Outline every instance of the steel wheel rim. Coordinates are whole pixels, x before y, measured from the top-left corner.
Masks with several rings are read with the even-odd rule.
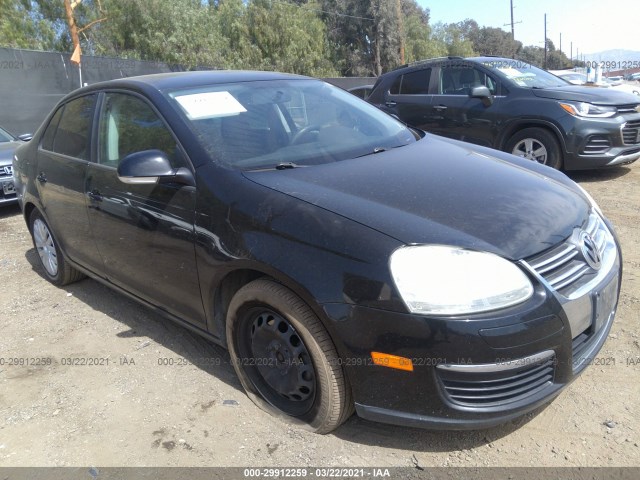
[[[36,219],[33,225],[34,242],[44,268],[50,276],[55,277],[58,272],[58,262],[55,244],[52,236],[45,222],[40,219]]]
[[[518,142],[514,147],[512,152],[513,154],[542,164],[546,164],[548,159],[548,152],[545,146],[538,140],[531,138],[525,138]]]
[[[284,316],[269,309],[260,307],[252,309],[245,314],[241,326],[241,338],[238,347],[241,365],[257,390],[268,403],[291,416],[301,416],[310,410],[314,403],[317,389],[316,384],[316,373],[309,352],[297,331]]]

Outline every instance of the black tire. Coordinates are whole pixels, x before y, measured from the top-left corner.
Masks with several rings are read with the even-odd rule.
[[[536,161],[556,169],[561,169],[563,162],[562,153],[558,142],[555,136],[550,132],[541,128],[526,128],[514,134],[507,143],[505,149],[509,153]]]
[[[347,380],[342,369],[336,349],[326,330],[318,318],[300,298],[284,286],[268,279],[258,279],[242,287],[231,300],[227,316],[226,332],[230,356],[236,372],[249,397],[261,408],[287,421],[299,424],[312,431],[322,434],[332,431],[345,421],[353,412],[353,404]]]
[[[59,286],[63,286],[78,281],[85,277],[82,273],[72,267],[66,262],[53,233],[45,220],[36,208],[31,214],[29,220],[30,231],[35,248],[46,278],[52,283]]]

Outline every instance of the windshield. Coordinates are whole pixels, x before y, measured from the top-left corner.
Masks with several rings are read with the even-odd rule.
[[[495,60],[483,62],[483,65],[498,73],[509,82],[520,87],[535,88],[545,88],[566,86],[569,82],[532,65],[525,62],[516,60],[497,59]]]
[[[559,76],[567,81],[574,82],[587,83],[587,76],[583,74],[577,73],[571,73],[567,74],[563,74]]]
[[[239,169],[288,168],[333,162],[375,153],[415,142],[419,137],[401,123],[373,106],[338,88],[316,80],[277,80],[269,81],[239,82],[171,92],[169,96],[191,125],[200,142],[215,160]]]

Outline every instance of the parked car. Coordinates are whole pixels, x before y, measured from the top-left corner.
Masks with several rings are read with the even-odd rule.
[[[24,135],[19,138],[0,127],[0,206],[18,203],[14,186],[12,164],[14,152],[19,145],[30,138],[30,135]]]
[[[575,85],[589,86],[593,86],[607,88],[612,88],[619,91],[640,96],[640,86],[626,84],[621,81],[615,80],[611,78],[604,77],[598,82],[587,82],[588,78],[587,75],[577,72],[569,71],[551,71],[549,72]]]
[[[354,95],[362,99],[366,99],[371,92],[373,88],[373,85],[363,85],[365,86],[360,86],[351,88],[346,91],[348,91]]]
[[[561,172],[506,153],[416,131],[343,90],[315,79],[278,73],[228,71],[176,73],[121,79],[85,87],[66,96],[49,115],[31,142],[17,149],[14,167],[19,201],[41,263],[43,277],[60,286],[88,275],[230,350],[231,361],[248,396],[263,409],[322,434],[335,429],[355,411],[363,418],[396,424],[454,429],[482,428],[508,421],[549,402],[589,364],[605,342],[614,318],[621,283],[621,257],[614,230],[590,196]]]
[[[640,99],[636,96],[615,91],[575,86],[547,72],[522,61],[492,57],[463,58],[448,57],[411,64],[381,75],[367,101],[413,126],[429,132],[506,151],[557,168],[572,170],[629,164],[640,158]]]

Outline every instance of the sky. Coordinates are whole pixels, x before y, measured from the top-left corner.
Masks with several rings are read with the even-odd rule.
[[[562,49],[569,57],[570,51],[570,42],[573,42],[573,53],[588,54],[613,49],[640,50],[640,0],[513,0],[514,10],[514,22],[523,22],[514,24],[515,39],[526,45],[543,46],[544,36],[544,14],[547,13],[547,35],[558,49],[562,33]],[[510,32],[510,0],[417,0],[422,7],[429,8],[431,15],[430,23],[454,23],[469,18],[476,20],[480,26],[498,27]]]

